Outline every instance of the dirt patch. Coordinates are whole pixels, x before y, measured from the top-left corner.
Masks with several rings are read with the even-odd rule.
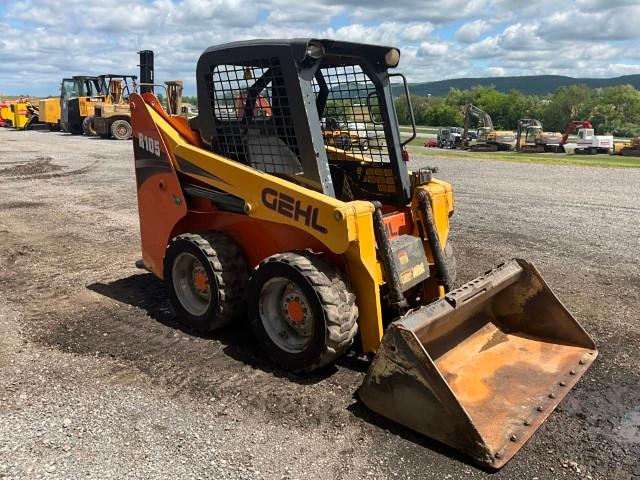
[[[26,163],[20,163],[14,166],[0,169],[0,176],[11,177],[15,179],[21,179],[25,178],[32,179],[44,179],[76,175],[86,173],[93,169],[97,163],[95,161],[88,165],[78,169],[63,171],[67,167],[53,163],[51,158],[47,157],[37,157],[34,161]]]
[[[16,209],[37,208],[47,204],[43,202],[39,202],[19,201],[14,201],[12,202],[8,202],[0,203],[0,210],[5,209]]]
[[[40,175],[58,171],[63,169],[65,167],[52,163],[52,158],[46,157],[36,157],[33,162],[19,164],[11,167],[0,169],[0,175],[7,176],[29,176]]]

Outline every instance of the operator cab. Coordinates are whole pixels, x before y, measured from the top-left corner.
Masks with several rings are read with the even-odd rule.
[[[284,177],[314,190],[345,200],[361,199],[378,200],[387,204],[406,205],[410,198],[410,184],[392,98],[389,69],[399,64],[400,52],[394,48],[325,40],[302,39],[298,40],[258,40],[233,43],[210,48],[201,55],[197,69],[199,113],[197,126],[205,146],[215,152],[268,173]],[[341,141],[328,140],[327,129],[340,130]]]
[[[104,74],[99,76],[100,82],[100,92],[110,98],[111,103],[120,103],[127,102],[132,91],[131,87],[137,82],[137,76],[133,75],[111,74]]]

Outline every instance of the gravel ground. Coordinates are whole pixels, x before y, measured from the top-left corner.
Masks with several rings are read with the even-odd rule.
[[[440,177],[454,183],[457,201],[452,233],[457,251],[459,275],[464,282],[506,258],[521,257],[534,261],[552,287],[595,339],[601,352],[597,362],[513,460],[497,473],[483,472],[449,449],[368,412],[353,396],[368,365],[352,354],[335,367],[311,376],[293,376],[274,368],[258,353],[243,323],[206,338],[177,325],[159,280],[132,267],[140,252],[131,144],[48,132],[19,132],[1,129],[0,136],[0,391],[0,478],[188,478],[277,479],[560,478],[623,479],[640,477],[639,299],[640,287],[640,170],[555,167],[485,161],[415,158],[411,165],[439,165]]]

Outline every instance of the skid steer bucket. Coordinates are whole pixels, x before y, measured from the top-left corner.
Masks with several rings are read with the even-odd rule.
[[[522,260],[512,260],[477,278],[429,305],[411,312],[389,325],[359,392],[359,397],[373,411],[470,455],[476,461],[491,468],[499,468],[507,462],[541,424],[584,373],[598,355],[594,342],[553,293],[532,264]]]

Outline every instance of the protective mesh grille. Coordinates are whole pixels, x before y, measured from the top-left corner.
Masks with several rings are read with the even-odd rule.
[[[337,150],[329,149],[329,159],[334,160],[353,160],[354,156],[361,157],[360,161],[371,162],[377,164],[386,164],[390,162],[388,149],[381,118],[379,100],[374,83],[359,65],[331,65],[320,68],[314,79],[313,86],[319,109],[325,143],[329,147],[333,147]]]
[[[211,67],[211,76],[207,78],[211,104],[216,121],[216,138],[213,147],[216,152],[233,159],[269,173],[294,175],[301,172],[300,151],[298,146],[285,84],[278,57],[249,61],[245,61],[234,64],[215,65]]]

